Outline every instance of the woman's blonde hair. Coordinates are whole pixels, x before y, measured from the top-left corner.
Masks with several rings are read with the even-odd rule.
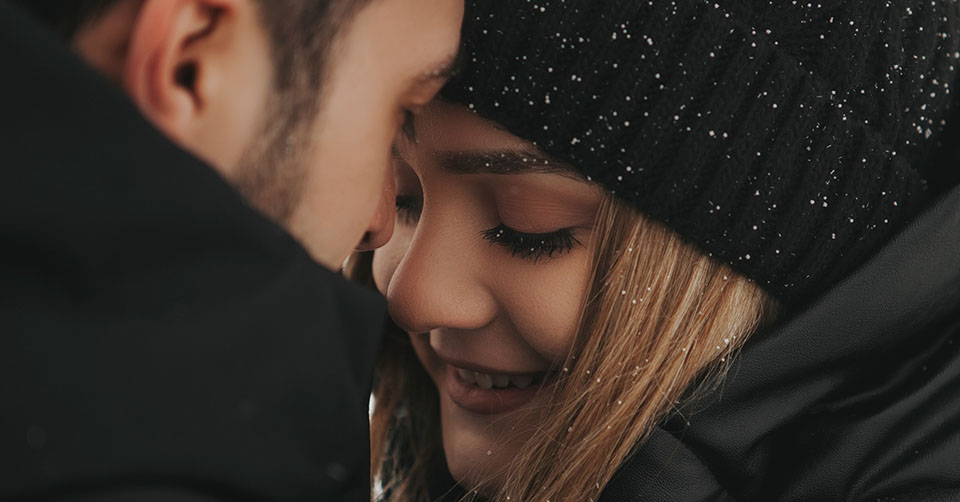
[[[517,455],[502,469],[502,482],[492,498],[495,502],[545,500],[554,502],[595,500],[619,467],[658,424],[678,410],[682,400],[714,388],[728,369],[732,358],[747,338],[772,317],[776,303],[754,283],[685,242],[673,230],[640,214],[630,205],[611,196],[600,206],[594,231],[591,281],[584,299],[579,330],[555,384],[546,388],[549,420],[531,433]],[[381,353],[374,385],[376,404],[371,421],[372,477],[375,483],[375,497],[393,502],[427,502],[430,476],[442,454],[437,391],[402,334],[389,335]],[[475,499],[476,487],[466,487]]]

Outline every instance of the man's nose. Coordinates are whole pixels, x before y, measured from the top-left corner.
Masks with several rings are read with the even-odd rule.
[[[389,241],[393,233],[396,216],[396,184],[393,176],[386,176],[378,205],[365,233],[357,247],[358,251],[371,251],[383,246]]]

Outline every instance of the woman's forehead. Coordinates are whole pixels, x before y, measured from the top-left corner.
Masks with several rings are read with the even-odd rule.
[[[436,99],[429,104],[416,120],[419,147],[428,149],[445,150],[495,150],[537,151],[531,143],[509,132],[506,128],[475,113],[465,106]]]

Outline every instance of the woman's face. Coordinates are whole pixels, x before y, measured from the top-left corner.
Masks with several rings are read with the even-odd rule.
[[[589,183],[567,168],[545,159],[532,145],[492,125],[461,106],[435,101],[417,120],[416,141],[402,140],[394,153],[397,185],[397,225],[392,239],[374,255],[374,275],[378,288],[387,297],[392,318],[409,334],[419,359],[438,389],[441,407],[442,437],[448,465],[453,476],[463,484],[498,482],[498,472],[516,453],[524,439],[536,430],[544,398],[536,392],[549,385],[573,340],[588,279],[592,225],[604,193],[599,186]]]

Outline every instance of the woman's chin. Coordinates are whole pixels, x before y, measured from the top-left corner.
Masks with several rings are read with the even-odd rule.
[[[516,453],[519,445],[511,436],[517,428],[511,425],[512,421],[501,416],[499,420],[490,416],[478,415],[462,409],[447,396],[442,396],[441,401],[441,423],[443,446],[448,468],[453,479],[462,487],[469,490],[477,490],[483,495],[488,495],[502,485],[505,474],[504,469]]]

